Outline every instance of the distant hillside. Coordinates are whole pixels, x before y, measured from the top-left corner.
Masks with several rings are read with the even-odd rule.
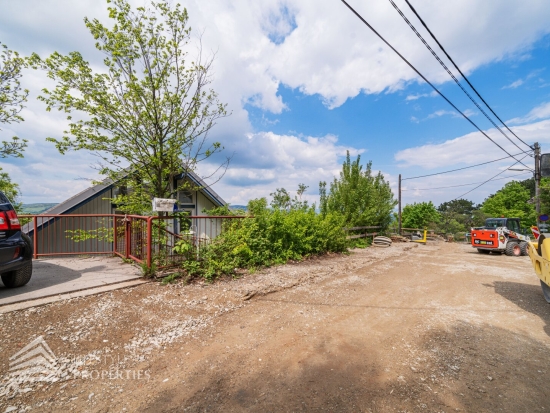
[[[21,209],[23,214],[39,214],[57,205],[57,203],[34,203],[32,204],[23,204]]]
[[[232,210],[242,210],[247,211],[247,206],[243,205],[229,205],[229,209]]]

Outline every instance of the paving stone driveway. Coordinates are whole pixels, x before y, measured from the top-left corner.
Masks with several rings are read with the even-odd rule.
[[[0,282],[0,306],[28,300],[32,300],[98,287],[116,284],[141,278],[141,271],[133,265],[124,263],[120,258],[112,257],[97,257],[46,258],[33,260],[33,273],[30,282],[25,286],[18,288],[6,288]]]

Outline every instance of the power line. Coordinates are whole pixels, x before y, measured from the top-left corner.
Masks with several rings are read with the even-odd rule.
[[[485,184],[493,180],[498,176],[505,172],[508,169],[512,167],[518,163],[520,163],[520,161],[517,161],[509,167],[507,169],[500,172],[491,178],[483,182],[479,185],[467,192],[454,199],[455,200],[459,199],[472,192],[480,187]],[[522,160],[523,160],[527,155],[522,158]]]
[[[511,139],[507,135],[489,116],[467,91],[446,65],[437,54],[431,47],[399,8],[393,0],[388,0],[412,30],[422,42],[444,69],[460,88],[481,112],[502,135],[515,146],[520,150],[525,151],[520,147]]]
[[[438,40],[421,17],[419,15],[409,1],[410,0],[405,0],[405,1],[409,7],[419,20],[431,36],[436,43],[463,78],[468,84],[485,105],[500,122],[504,125],[506,129],[525,145],[533,149],[533,147],[525,142],[514,133],[506,124],[494,111],[491,107],[483,98],[477,90],[463,73]]]
[[[463,170],[492,163],[496,162],[510,158],[509,156],[490,161],[474,165],[464,167],[447,171],[430,174],[412,177],[407,178],[403,178],[402,181],[407,180],[416,179],[426,177],[439,175],[454,172]],[[514,156],[518,156],[522,154],[517,154]]]
[[[446,101],[450,105],[481,133],[488,139],[508,155],[526,167],[529,167],[516,158],[500,145],[496,142],[490,137],[482,130],[469,118],[461,111],[440,91],[415,67],[402,55],[381,35],[352,7],[344,0],[341,0],[366,26],[390,48],[412,69]]]
[[[430,188],[420,188],[402,189],[402,191],[415,191],[434,190],[452,188],[461,187],[479,184],[484,182],[476,182],[474,183],[465,184],[457,185],[440,187]],[[510,176],[494,179],[495,180],[502,180],[516,177],[517,176],[528,174],[526,173],[519,173],[521,174],[517,174]],[[531,174],[531,172],[527,172],[530,174]]]

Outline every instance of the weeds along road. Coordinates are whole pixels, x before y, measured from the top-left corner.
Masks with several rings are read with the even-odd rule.
[[[550,410],[550,306],[545,302],[527,257],[516,258],[496,255],[481,255],[469,246],[439,242],[426,245],[394,244],[391,248],[358,250],[347,256],[325,257],[283,266],[210,285],[199,283],[164,286],[151,284],[1,315],[0,369],[4,377],[0,385],[0,412],[13,407],[15,412],[30,407],[32,411],[125,412],[307,412],[541,412]],[[11,356],[41,335],[54,354],[49,380],[34,382],[8,374]]]

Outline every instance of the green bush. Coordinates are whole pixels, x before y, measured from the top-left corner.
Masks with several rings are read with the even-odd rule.
[[[426,202],[422,202],[404,205],[402,216],[403,228],[423,228],[428,227],[432,224],[436,224],[440,222],[441,216],[431,201]]]
[[[286,209],[268,209],[266,198],[250,201],[248,208],[251,218],[235,219],[225,224],[221,235],[212,240],[210,244],[203,248],[195,255],[189,254],[183,266],[189,274],[201,276],[209,280],[224,274],[233,275],[237,269],[250,269],[284,263],[290,260],[299,260],[307,256],[329,252],[343,252],[347,250],[346,235],[342,229],[344,222],[343,216],[333,213],[321,215],[317,214],[314,206],[310,207],[302,204],[294,208]],[[183,241],[174,248],[176,252],[187,253],[188,248]]]

